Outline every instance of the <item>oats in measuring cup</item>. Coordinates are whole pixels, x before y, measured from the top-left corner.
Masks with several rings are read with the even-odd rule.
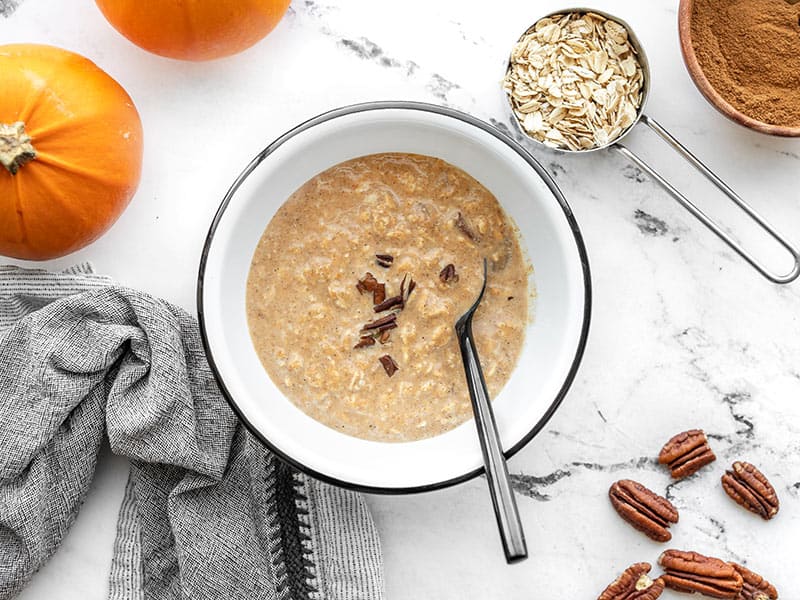
[[[615,139],[635,122],[642,99],[643,73],[635,51],[629,41],[626,28],[619,23],[592,12],[553,15],[539,20],[513,47],[503,87],[510,99],[513,111],[522,128],[528,135],[550,147],[569,150],[586,150],[603,146]]]

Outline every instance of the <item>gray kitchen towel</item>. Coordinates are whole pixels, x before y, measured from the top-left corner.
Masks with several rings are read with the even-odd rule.
[[[241,425],[223,399],[204,355],[196,321],[182,310],[149,295],[121,287],[82,266],[60,274],[0,266],[0,599],[15,596],[38,568],[52,555],[72,523],[89,489],[102,442],[106,437],[113,452],[130,458],[131,471],[119,517],[108,595],[113,600],[131,599],[370,600],[383,598],[383,579],[379,540],[362,497],[306,477],[275,458]]]

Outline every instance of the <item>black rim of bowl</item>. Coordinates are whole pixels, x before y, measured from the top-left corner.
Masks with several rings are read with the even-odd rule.
[[[255,157],[235,180],[225,195],[213,219],[206,237],[200,261],[197,289],[197,306],[201,338],[208,362],[215,376],[223,396],[246,428],[270,450],[295,468],[319,480],[341,487],[369,493],[386,494],[405,494],[431,491],[448,487],[472,479],[485,470],[481,467],[447,480],[413,487],[392,487],[370,486],[339,479],[317,471],[303,464],[277,447],[249,422],[226,387],[211,350],[205,325],[203,295],[206,264],[216,230],[224,213],[241,184],[259,164],[289,139],[318,124],[343,116],[367,111],[390,109],[413,110],[434,113],[459,120],[490,134],[511,148],[535,170],[557,200],[570,227],[580,258],[584,284],[584,311],[579,342],[568,373],[562,386],[551,404],[531,430],[518,442],[504,453],[507,459],[512,457],[541,431],[559,407],[576,376],[587,343],[591,312],[592,291],[589,265],[586,250],[580,230],[569,205],[552,177],[544,168],[525,148],[497,128],[466,113],[457,110],[428,103],[407,101],[374,101],[337,108],[316,116],[298,125],[277,138]]]

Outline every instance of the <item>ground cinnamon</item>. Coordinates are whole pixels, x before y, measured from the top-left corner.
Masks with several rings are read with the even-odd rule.
[[[758,120],[771,124],[795,127],[800,125],[800,4],[791,4],[785,0],[694,0],[691,32],[694,51],[707,79],[719,94],[739,111]]]

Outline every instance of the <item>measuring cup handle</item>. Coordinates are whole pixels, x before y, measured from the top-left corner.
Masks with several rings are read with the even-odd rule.
[[[646,115],[642,115],[642,122],[646,124],[678,153],[709,180],[765,231],[790,253],[794,261],[792,270],[784,275],[777,275],[767,268],[728,234],[714,221],[643,160],[626,147],[619,143],[614,145],[615,149],[634,163],[658,183],[676,200],[694,216],[767,279],[775,283],[784,284],[795,280],[800,274],[800,252],[796,249],[759,214],[703,163],[656,121]]]

